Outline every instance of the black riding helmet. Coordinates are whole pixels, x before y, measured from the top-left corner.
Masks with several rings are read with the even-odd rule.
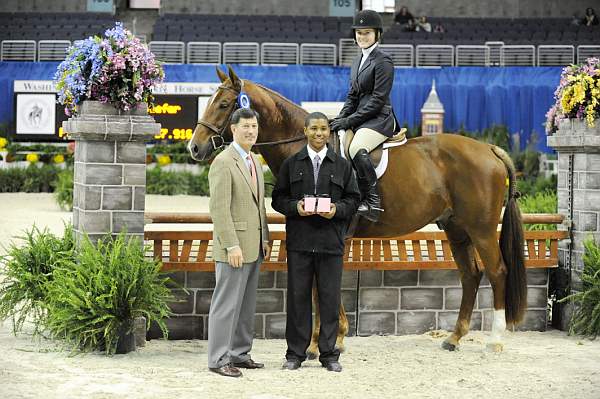
[[[362,10],[357,13],[354,18],[353,22],[352,29],[365,29],[370,28],[378,30],[380,34],[383,30],[383,22],[381,17],[376,11],[370,10]]]
[[[380,37],[383,32],[383,22],[381,17],[376,11],[370,10],[362,10],[357,13],[354,18],[352,27],[353,31],[353,36],[355,36],[355,29],[376,29],[376,43]]]

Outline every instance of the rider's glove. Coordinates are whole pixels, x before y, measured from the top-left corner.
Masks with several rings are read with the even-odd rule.
[[[348,118],[335,118],[330,122],[330,126],[331,130],[336,131],[342,130],[343,129],[345,130],[350,128],[350,126]]]

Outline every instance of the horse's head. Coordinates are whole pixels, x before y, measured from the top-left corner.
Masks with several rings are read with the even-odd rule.
[[[210,158],[216,150],[224,145],[226,141],[231,141],[232,137],[229,125],[230,124],[231,116],[238,106],[238,97],[242,89],[242,82],[230,66],[228,68],[229,72],[229,76],[217,67],[216,71],[222,83],[209,101],[202,117],[198,122],[188,146],[192,158],[198,161],[206,160]]]

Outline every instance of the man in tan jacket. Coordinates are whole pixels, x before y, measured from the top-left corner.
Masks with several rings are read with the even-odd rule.
[[[216,262],[216,284],[210,307],[208,334],[208,365],[210,370],[223,376],[238,377],[242,375],[240,368],[252,369],[263,368],[263,364],[253,361],[249,353],[252,346],[259,268],[264,257],[268,257],[270,253],[268,228],[264,203],[264,183],[262,170],[257,157],[249,151],[257,140],[258,130],[257,114],[249,108],[242,108],[233,112],[231,120],[231,129],[234,142],[215,158],[209,170],[210,197],[209,206],[214,228],[213,239],[213,257]]]

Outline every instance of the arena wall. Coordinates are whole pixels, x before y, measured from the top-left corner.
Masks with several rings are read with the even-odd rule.
[[[453,330],[458,314],[462,292],[457,270],[376,271],[347,271],[343,273],[342,288],[342,299],[350,325],[349,335],[395,335],[418,334],[437,329]],[[167,320],[171,339],[207,339],[209,307],[215,283],[214,272],[176,272],[169,274],[179,287],[172,290],[178,300],[170,305],[175,316]],[[286,320],[285,310],[287,289],[287,272],[262,272],[260,276],[255,321],[255,337],[260,338],[284,338]],[[545,331],[547,322],[548,269],[528,269],[528,309],[525,320],[517,329],[524,330]],[[471,330],[490,330],[492,321],[492,291],[489,281],[483,276],[471,322]],[[150,339],[161,337],[160,330],[153,326],[148,335]],[[358,314],[358,331],[355,325]]]

